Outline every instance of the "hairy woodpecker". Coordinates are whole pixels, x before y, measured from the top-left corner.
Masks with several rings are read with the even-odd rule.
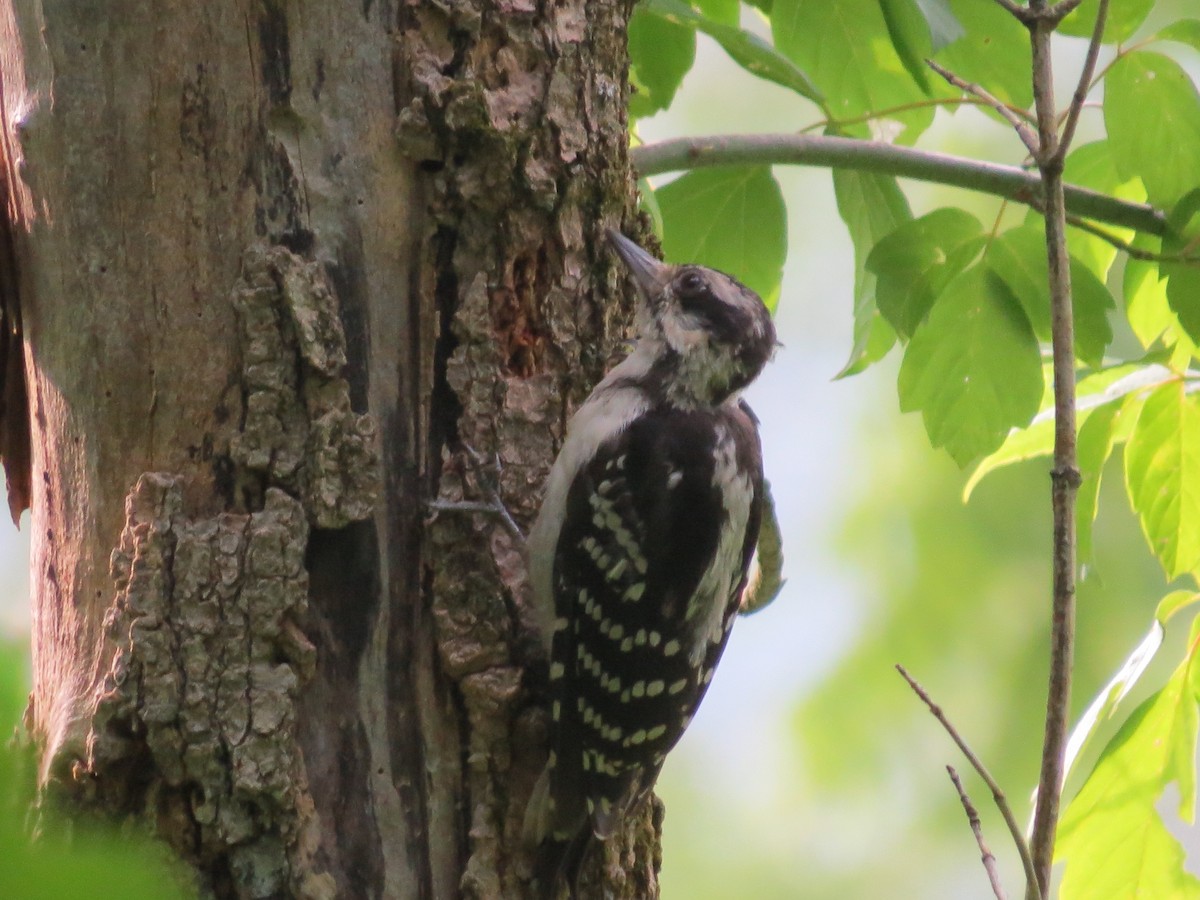
[[[756,418],[739,395],[771,358],[777,340],[769,312],[757,295],[727,274],[697,265],[664,265],[619,232],[609,231],[609,241],[632,274],[643,298],[638,340],[631,354],[608,374],[572,418],[529,541],[531,580],[549,663],[552,723],[550,757],[526,812],[525,831],[529,843],[556,842],[587,846],[592,835],[603,841],[651,791],[665,757],[688,725],[711,679],[737,613],[758,538],[763,504],[763,474]]]

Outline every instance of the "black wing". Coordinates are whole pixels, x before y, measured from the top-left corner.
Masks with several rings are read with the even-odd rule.
[[[577,476],[569,492],[564,526],[556,551],[553,581],[560,630],[554,636],[552,664],[555,764],[551,774],[551,796],[562,806],[555,810],[556,831],[567,835],[589,817],[598,836],[607,836],[618,816],[651,787],[666,754],[681,735],[703,694],[729,631],[725,628],[713,644],[687,615],[689,604],[717,552],[724,529],[741,528],[739,581],[743,582],[757,534],[761,492],[761,462],[753,419],[742,412],[659,409],[647,413],[605,444]],[[718,432],[735,437],[737,467],[750,481],[754,495],[745,522],[731,522],[722,486],[714,482]],[[741,583],[728,597],[717,597],[723,624],[732,620]]]

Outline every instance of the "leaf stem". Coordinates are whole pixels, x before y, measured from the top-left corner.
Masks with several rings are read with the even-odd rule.
[[[671,139],[630,149],[630,159],[642,178],[673,171],[717,166],[795,164],[874,172],[963,188],[996,195],[1028,205],[1039,203],[1043,185],[1037,173],[1014,167],[877,142],[831,136],[782,134],[728,135]],[[1077,186],[1064,186],[1067,207],[1073,214],[1160,236],[1166,232],[1166,217],[1151,205],[1129,202]]]

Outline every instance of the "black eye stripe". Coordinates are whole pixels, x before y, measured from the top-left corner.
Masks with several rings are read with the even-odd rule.
[[[713,277],[720,278],[715,273],[693,268],[685,268],[678,274],[672,286],[681,311],[702,318],[715,339],[724,343],[738,343],[752,323],[753,313],[720,296],[719,289],[724,288],[745,291],[741,284],[730,278],[727,286],[723,281],[715,282]]]
[[[749,324],[743,311],[717,297],[708,290],[693,297],[681,299],[681,309],[702,317],[708,322],[717,338],[728,340],[738,338]]]

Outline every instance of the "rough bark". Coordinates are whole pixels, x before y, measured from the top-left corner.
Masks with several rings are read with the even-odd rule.
[[[476,498],[480,483],[463,445],[500,460],[499,489],[517,516],[528,522],[569,411],[601,373],[630,322],[619,273],[600,236],[633,214],[625,135],[625,1],[253,2],[2,0],[0,32],[13,267],[6,267],[4,314],[21,327],[30,405],[6,402],[0,425],[32,424],[29,466],[5,443],[6,462],[31,476],[35,686],[28,720],[43,749],[43,777],[60,798],[148,820],[196,869],[203,890],[222,897],[524,897],[528,861],[517,846],[521,810],[543,758],[545,723],[520,621],[524,571],[518,546],[495,521],[443,513],[429,518],[426,500]],[[587,877],[615,897],[654,896],[657,822],[649,809]]]

